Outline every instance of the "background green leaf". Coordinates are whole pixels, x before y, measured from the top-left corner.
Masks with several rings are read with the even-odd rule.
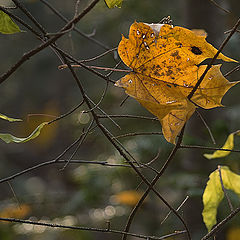
[[[10,122],[23,121],[21,119],[17,119],[8,117],[7,116],[0,113],[0,118],[6,120]]]
[[[19,32],[21,32],[20,28],[16,25],[8,15],[2,11],[0,11],[0,32],[4,34],[11,34]]]
[[[38,126],[28,137],[24,138],[19,138],[14,136],[10,134],[0,134],[0,139],[1,139],[7,143],[15,142],[16,143],[23,143],[31,140],[37,137],[40,133],[43,127],[47,124],[48,124],[48,122],[44,122]]]
[[[105,0],[105,2],[108,7],[108,8],[112,8],[116,7],[121,8],[122,4],[122,0]]]

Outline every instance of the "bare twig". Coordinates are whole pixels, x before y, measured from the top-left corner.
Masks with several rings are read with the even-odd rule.
[[[186,197],[176,210],[177,211],[179,211],[181,208],[189,198],[189,196],[186,196]],[[163,224],[165,222],[172,212],[173,211],[169,211],[169,212],[166,216],[161,222],[160,224]]]
[[[238,21],[236,23],[228,36],[223,42],[219,48],[217,52],[213,58],[212,58],[210,62],[207,66],[205,70],[201,76],[192,90],[188,96],[188,99],[191,99],[196,91],[197,89],[200,85],[207,73],[210,69],[212,65],[219,55],[225,46],[236,31],[238,27],[240,24],[240,19],[238,19]]]
[[[125,234],[131,236],[149,240],[150,239],[158,240],[162,240],[167,238],[185,233],[185,231],[177,231],[175,232],[161,237],[149,236],[139,234],[131,233],[126,233],[122,231],[118,230],[109,229],[109,228],[104,229],[87,227],[79,226],[73,226],[58,224],[51,223],[41,222],[26,220],[19,219],[13,218],[1,218],[0,216],[0,221],[10,222],[19,223],[29,224],[33,225],[42,226],[53,228],[67,229],[84,231],[101,232],[106,233]]]
[[[202,121],[208,131],[208,132],[213,143],[214,144],[216,144],[216,142],[212,133],[211,130],[206,122],[199,111],[196,109],[196,111],[198,115]]]
[[[228,13],[229,15],[230,11],[226,9],[225,9],[222,7],[217,3],[213,0],[208,0],[216,6],[216,7],[220,9],[226,13]]]
[[[237,208],[232,212],[224,219],[219,223],[208,233],[202,238],[200,239],[202,240],[206,240],[210,238],[214,235],[219,231],[220,231],[223,226],[236,215],[240,212],[240,207]]]

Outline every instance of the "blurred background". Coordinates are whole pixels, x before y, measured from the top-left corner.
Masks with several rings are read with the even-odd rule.
[[[27,173],[0,185],[0,217],[11,217],[63,224],[105,228],[109,220],[113,229],[124,229],[129,213],[146,187],[132,169],[127,167],[112,167],[94,164],[70,164],[63,170],[64,163],[49,165]],[[121,9],[108,9],[103,0],[101,0],[90,13],[75,26],[83,33],[101,42],[102,46],[73,31],[63,37],[56,43],[79,60],[95,57],[109,49],[117,47],[122,34],[127,37],[130,26],[134,21],[152,23],[158,23],[163,17],[171,16],[173,24],[192,29],[204,29],[208,34],[207,40],[217,48],[226,37],[225,31],[230,30],[238,19],[240,11],[240,0],[217,0],[216,2],[231,13],[227,13],[208,0],[124,0]],[[58,70],[60,60],[51,49],[47,48],[27,61],[6,81],[0,87],[0,112],[9,116],[23,119],[23,122],[10,123],[0,120],[0,132],[7,132],[17,136],[28,136],[42,121],[49,121],[60,115],[65,113],[81,102],[81,94],[74,80],[68,70]],[[228,165],[234,173],[239,173],[239,154],[233,152],[226,158],[215,160],[207,160],[202,155],[207,151],[181,149],[157,184],[157,188],[170,204],[177,208],[185,198],[190,196],[179,212],[186,221],[194,239],[200,239],[207,231],[202,220],[202,196],[209,174],[216,169],[218,165]],[[22,144],[7,144],[0,141],[0,178],[2,179],[32,166],[54,159],[87,129],[91,121],[91,114],[81,112],[88,108],[83,104],[79,109],[69,116],[43,129],[41,135],[33,141]],[[184,229],[178,219],[172,214],[161,224],[169,210],[154,194],[150,194],[136,216],[131,228],[131,232],[159,236]],[[99,239],[112,239],[113,235],[84,231],[62,230],[16,223],[9,224],[0,222],[0,239],[63,240],[82,239],[86,240]],[[223,99],[224,108],[208,110],[199,110],[208,124],[219,146],[223,144],[229,133],[240,129],[240,84],[230,90]],[[137,160],[146,163],[159,156],[152,166],[157,169],[161,167],[173,147],[160,134],[120,137],[120,141]],[[4,73],[26,52],[40,44],[39,40],[22,26],[18,24],[24,32],[11,35],[0,34],[0,74]],[[112,164],[127,164],[98,129],[94,129],[75,154],[74,159],[88,161],[105,161]],[[120,106],[126,95],[124,91],[109,84],[106,95],[100,106],[108,115],[123,114],[154,117],[134,100],[129,98]],[[154,121],[124,118],[114,118],[121,130],[110,119],[102,119],[103,123],[114,136],[130,133],[147,132],[161,132],[161,127],[159,121]],[[66,24],[42,2],[37,0],[24,0],[24,4],[48,32],[56,32]],[[194,114],[187,125],[184,143],[197,145],[214,146],[204,125],[198,116]],[[97,103],[100,99],[106,87],[106,81],[83,69],[78,69],[77,73],[91,99]],[[240,217],[236,216],[217,237],[217,239],[237,240],[240,232]],[[222,52],[233,59],[240,60],[240,34],[236,32]],[[74,15],[76,1],[56,1],[47,1],[70,20]],[[114,67],[119,59],[111,53],[89,64],[104,67]],[[218,213],[219,220],[228,215],[230,211],[225,200],[221,203]],[[235,67],[237,63],[224,63],[221,69],[224,74]],[[230,81],[239,80],[239,71],[227,76]],[[148,169],[142,169],[143,173],[151,180],[155,173]],[[11,11],[31,24],[19,9]],[[235,207],[239,205],[239,199],[233,194],[229,193]],[[91,1],[81,0],[79,7],[80,12]],[[124,74],[115,72],[110,78],[114,80],[121,78]],[[73,148],[60,159],[67,160],[75,150]],[[10,6],[12,1],[0,0],[1,5]],[[171,239],[186,239],[183,235]],[[114,239],[121,239],[121,235],[114,235]],[[236,138],[236,149],[240,141]]]

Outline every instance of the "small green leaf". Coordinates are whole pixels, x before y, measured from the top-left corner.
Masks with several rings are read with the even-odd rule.
[[[11,34],[19,32],[21,32],[20,28],[19,28],[7,14],[0,10],[0,33],[7,34]]]
[[[231,153],[231,151],[218,150],[216,151],[212,154],[204,154],[204,158],[205,157],[208,159],[212,159],[225,157]],[[232,150],[234,147],[234,135],[239,135],[239,131],[237,131],[235,132],[230,134],[227,139],[225,143],[222,147],[221,149],[227,149]]]
[[[108,7],[108,8],[112,8],[116,7],[121,8],[122,4],[122,1],[124,0],[105,0],[105,2]]]
[[[48,122],[44,122],[38,126],[28,137],[24,138],[19,138],[14,136],[10,134],[0,134],[0,140],[1,138],[4,142],[9,143],[13,142],[18,143],[24,143],[33,139],[39,136],[40,133],[43,127],[47,124],[48,124]]]
[[[17,119],[8,117],[7,116],[0,113],[0,118],[6,120],[10,122],[23,121],[21,119]]]
[[[203,202],[204,208],[202,213],[203,219],[204,222],[209,232],[216,223],[216,221],[217,209],[224,196],[224,194],[221,183],[220,178],[219,171],[218,169],[216,170],[210,174],[208,182],[203,194]],[[240,176],[232,172],[228,167],[224,166],[222,167],[221,168],[221,174],[224,188],[227,189],[234,191],[239,197],[240,195],[240,184],[238,184],[240,181]]]

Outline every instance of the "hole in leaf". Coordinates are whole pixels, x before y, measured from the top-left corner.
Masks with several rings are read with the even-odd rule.
[[[195,47],[191,47],[192,54],[193,52],[195,55],[199,55],[203,53],[202,52],[199,48],[194,46]]]

